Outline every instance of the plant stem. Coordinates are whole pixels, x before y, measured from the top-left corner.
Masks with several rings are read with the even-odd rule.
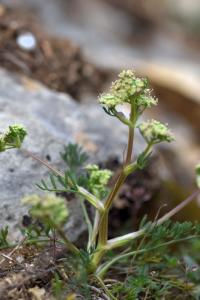
[[[101,225],[99,228],[99,236],[98,245],[100,246],[105,245],[107,241],[108,231],[108,212],[106,212],[103,216],[102,218]]]
[[[112,294],[106,286],[101,278],[97,276],[94,276],[95,279],[97,279],[100,285],[104,290],[105,292],[109,297],[109,299],[116,300],[118,299],[112,295]]]
[[[106,247],[108,250],[123,246],[127,244],[132,241],[132,240],[141,236],[146,232],[146,229],[144,228],[134,232],[130,233],[123,236],[108,240]],[[173,216],[176,214],[192,201],[200,194],[200,189],[196,190],[188,197],[182,202],[169,212],[152,224],[155,225],[160,225],[171,218]]]
[[[115,116],[123,123],[128,126],[132,125],[131,124],[130,120],[125,118],[126,117],[123,117],[120,113],[115,110]]]
[[[131,163],[134,135],[134,131],[133,127],[129,127],[129,135],[127,153],[125,162],[125,166],[122,170],[114,186],[114,187],[106,201],[104,206],[105,208],[105,212],[102,217],[100,221],[99,230],[99,241],[100,245],[105,245],[107,241],[108,227],[108,214],[111,206],[121,187],[129,174],[128,175],[126,171],[125,173],[125,167]]]
[[[91,239],[88,244],[88,248],[90,249],[95,247],[96,245],[96,237],[98,233],[99,224],[100,216],[100,212],[97,210],[96,209],[95,216],[93,225],[93,229],[92,232]]]
[[[88,228],[88,245],[87,249],[89,252],[90,245],[89,247],[90,243],[92,234],[92,224],[88,214],[86,206],[84,202],[84,199],[80,199],[80,203],[83,211],[83,213],[85,220],[86,223]]]
[[[98,225],[95,229],[95,233],[93,230],[93,238],[94,240],[99,232],[98,246],[99,250],[97,250],[96,254],[93,255],[94,264],[98,265],[105,251],[103,250],[105,245],[106,245],[108,237],[108,217],[109,211],[115,198],[117,195],[121,187],[129,174],[130,173],[126,172],[126,167],[131,163],[133,148],[134,134],[134,130],[136,119],[136,114],[135,105],[134,100],[131,106],[130,118],[129,121],[130,121],[129,128],[129,133],[127,149],[125,164],[122,169],[120,174],[113,188],[105,202],[104,206],[104,210],[100,215]],[[133,167],[131,170],[134,169]]]
[[[121,172],[118,178],[116,183],[113,188],[113,189],[105,202],[105,211],[108,212],[112,204],[112,203],[118,192],[125,180],[127,176],[128,175],[124,172],[124,168],[122,168]],[[133,149],[134,131],[134,126],[135,124],[133,123],[132,126],[129,126],[129,136],[128,141],[127,152],[125,161],[125,165],[127,165],[131,163],[132,153]],[[130,121],[132,122],[135,122],[135,104],[131,105]]]
[[[133,128],[131,127],[129,127],[129,130],[128,143],[127,155],[126,156],[125,165],[128,165],[131,161],[133,148],[134,132]]]
[[[83,197],[98,210],[100,211],[104,211],[104,204],[96,197],[90,193],[85,189],[83,187],[77,186],[77,193]]]
[[[130,164],[132,157],[133,148],[134,134],[135,120],[136,122],[135,117],[136,119],[135,113],[136,115],[135,108],[135,103],[133,102],[132,106],[131,104],[131,108],[130,119],[131,125],[129,125],[129,129],[128,142],[127,152],[126,156],[125,165],[126,165]]]
[[[167,213],[156,222],[157,225],[159,225],[163,223],[167,220],[169,220],[169,219],[180,211],[193,200],[200,194],[200,189],[198,189],[195,191],[183,201],[170,211]]]
[[[127,176],[124,174],[124,170],[122,170],[113,189],[110,194],[105,203],[105,211],[108,211],[110,208],[114,199],[118,193]]]
[[[53,228],[55,228],[55,229],[60,236],[63,240],[66,245],[72,254],[79,255],[80,253],[78,249],[73,243],[69,241],[64,232],[52,219],[49,219],[50,222]]]
[[[65,174],[63,174],[54,167],[52,166],[47,162],[43,160],[29,151],[24,149],[23,148],[22,152],[29,156],[40,163],[45,166],[55,174],[61,177],[65,176],[63,175]]]
[[[186,241],[191,239],[198,238],[200,237],[199,235],[194,235],[187,237],[178,239],[176,240],[172,240],[165,243],[163,243],[154,247],[150,248],[133,251],[131,252],[116,256],[116,257],[107,263],[99,267],[99,268],[96,273],[98,277],[102,278],[111,266],[118,261],[122,259],[127,258],[131,256],[143,253],[150,251],[152,251],[156,249],[164,246],[168,246],[173,244],[176,243]]]
[[[126,171],[124,174],[124,169],[123,169],[118,177],[113,189],[111,192],[104,205],[104,210],[103,212],[99,212],[98,216],[98,220],[96,215],[95,220],[95,221],[93,229],[92,240],[91,239],[92,244],[95,244],[95,240],[97,236],[98,232],[99,234],[99,245],[101,246],[106,244],[107,240],[107,234],[108,220],[105,219],[106,213],[108,216],[108,212],[112,204],[113,200],[121,187],[127,176],[128,176]]]

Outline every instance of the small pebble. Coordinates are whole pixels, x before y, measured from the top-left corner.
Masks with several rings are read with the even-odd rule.
[[[36,48],[37,42],[36,37],[30,32],[24,32],[26,33],[22,33],[18,36],[16,41],[19,47],[23,49],[23,50],[30,51],[34,50]]]

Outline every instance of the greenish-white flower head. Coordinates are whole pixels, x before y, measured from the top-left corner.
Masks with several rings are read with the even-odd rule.
[[[60,225],[67,221],[66,220],[68,215],[68,210],[66,204],[66,200],[53,194],[47,194],[43,196],[36,195],[32,195],[25,197],[22,201],[22,203],[32,206],[31,207],[29,211],[31,216],[38,219],[46,221],[51,220],[58,225]]]
[[[148,87],[148,80],[144,78],[140,78],[136,77],[134,72],[131,70],[122,71],[119,75],[119,77],[116,81],[112,83],[110,90],[107,94],[102,94],[99,99],[101,104],[108,109],[115,109],[116,105],[121,105],[125,103],[129,103],[130,104],[134,102],[138,112],[142,112],[146,108],[150,107],[157,104],[157,99],[151,96],[151,92]]]
[[[200,187],[200,162],[196,167],[196,182],[199,189]]]
[[[130,103],[132,97],[133,97],[144,92],[147,87],[148,83],[149,82],[145,79],[137,78],[132,70],[128,70],[126,71],[122,71],[119,75],[119,79],[114,82],[113,83],[111,87],[111,94],[117,96],[124,101]]]
[[[90,190],[95,196],[99,198],[103,198],[105,195],[107,190],[106,187],[112,175],[112,171],[111,171],[107,169],[99,169],[99,166],[94,164],[90,164],[86,166],[86,170],[87,170],[89,174],[88,185]]]
[[[148,144],[154,144],[162,142],[172,142],[174,139],[174,137],[167,125],[155,120],[151,120],[151,121],[144,122],[142,123],[138,126],[140,131],[140,132]]]
[[[101,104],[104,106],[106,106],[108,108],[114,108],[118,105],[124,104],[123,103],[122,99],[113,95],[109,93],[107,94],[102,94],[99,99]]]
[[[6,150],[14,148],[20,148],[23,142],[25,137],[27,134],[26,130],[23,126],[19,124],[15,124],[10,126],[9,127],[5,133],[1,134],[0,139],[0,152],[6,151]]]

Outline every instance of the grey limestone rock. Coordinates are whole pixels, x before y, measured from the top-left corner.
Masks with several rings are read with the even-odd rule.
[[[99,105],[95,104],[84,104],[80,105],[67,95],[51,91],[38,83],[27,79],[18,77],[0,69],[0,131],[4,130],[9,124],[20,123],[27,127],[28,135],[25,140],[23,148],[30,151],[36,155],[43,159],[51,159],[50,163],[61,169],[63,168],[59,154],[65,144],[72,142],[77,142],[83,145],[86,150],[90,152],[92,161],[105,161],[111,156],[117,156],[121,157],[126,144],[127,136],[126,127],[122,125],[116,120],[107,116]],[[27,156],[22,150],[11,150],[4,153],[0,153],[0,188],[1,192],[0,199],[0,228],[8,223],[12,230],[13,236],[17,237],[18,226],[23,215],[28,210],[21,205],[21,200],[26,194],[41,193],[35,185],[43,178],[47,177],[48,171],[46,168]],[[69,203],[71,210],[76,213],[69,219],[68,227],[69,235],[75,240],[83,230],[83,223],[80,213],[81,209],[77,209],[78,204],[75,200]]]

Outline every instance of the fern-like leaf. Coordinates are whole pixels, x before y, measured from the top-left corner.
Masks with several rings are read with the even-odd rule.
[[[70,144],[64,147],[64,151],[60,153],[61,156],[63,160],[64,160],[68,167],[68,169],[75,172],[83,166],[88,159],[88,156],[79,145],[70,143]]]

